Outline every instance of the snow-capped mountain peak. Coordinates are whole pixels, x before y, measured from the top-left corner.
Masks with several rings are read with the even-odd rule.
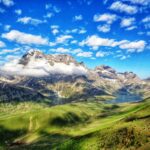
[[[65,74],[70,75],[74,74],[81,75],[86,75],[87,71],[86,67],[75,60],[74,61],[73,57],[65,54],[61,54],[57,55],[56,54],[50,55],[46,55],[39,51],[33,50],[32,50],[23,55],[21,59],[17,60],[14,60],[5,64],[1,69],[2,71],[10,74],[28,76],[48,76],[51,74]]]

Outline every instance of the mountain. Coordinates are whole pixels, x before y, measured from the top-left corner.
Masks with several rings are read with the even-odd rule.
[[[70,56],[65,54],[59,55],[45,55],[41,52],[32,50],[33,51],[30,51],[26,54],[19,60],[16,60],[12,62],[8,63],[3,66],[1,70],[4,72],[8,72],[8,73],[13,75],[30,76],[39,77],[39,76],[43,77],[44,76],[48,76],[51,74],[64,74],[68,75],[77,74],[83,75],[82,74],[86,75],[87,70],[82,63],[79,63],[74,60],[73,57]]]
[[[106,65],[98,66],[94,69],[89,69],[85,66],[83,62],[77,62],[72,56],[65,54],[55,54],[47,55],[39,51],[34,50],[30,50],[18,60],[15,60],[7,63],[1,68],[0,72],[0,101],[26,101],[31,100],[36,101],[47,102],[50,104],[58,104],[65,103],[73,101],[78,101],[97,98],[99,96],[105,95],[106,96],[117,96],[123,94],[130,95],[134,93],[143,96],[146,92],[150,90],[150,84],[140,78],[132,72],[127,72],[121,73]]]

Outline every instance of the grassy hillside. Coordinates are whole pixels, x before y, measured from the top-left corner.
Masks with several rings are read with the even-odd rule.
[[[68,150],[72,149],[77,150],[81,150],[118,149],[139,149],[137,148],[145,149],[149,149],[150,135],[150,99],[145,100],[145,101],[138,103],[121,104],[117,105],[111,104],[107,104],[95,102],[89,102],[75,103],[62,105],[51,107],[46,106],[33,103],[7,104],[0,104],[0,149],[12,149],[16,150],[23,149],[27,150],[50,149],[57,149]]]

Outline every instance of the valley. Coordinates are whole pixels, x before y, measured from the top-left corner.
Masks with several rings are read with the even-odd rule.
[[[84,63],[76,61],[71,55],[63,54],[44,54],[43,52],[35,50],[31,50],[23,55],[21,58],[13,62],[6,63],[3,67],[0,68],[0,102],[10,102],[17,101],[21,102],[26,101],[31,101],[44,102],[52,106],[53,105],[61,104],[80,101],[88,99],[97,99],[97,97],[105,96],[108,97],[116,97],[120,100],[125,101],[128,99],[128,101],[137,101],[149,97],[150,95],[148,92],[150,89],[150,83],[148,80],[144,80],[140,79],[137,75],[132,72],[118,72],[114,69],[108,66],[104,65],[98,66],[93,69],[86,67]]]
[[[111,149],[118,150],[123,149],[144,150],[150,148],[150,92],[149,94],[150,84],[149,80],[140,79],[137,75],[132,72],[127,72],[121,73],[110,67],[105,65],[98,66],[94,69],[90,69],[85,66],[83,62],[77,62],[72,56],[63,54],[47,55],[39,51],[32,50],[23,55],[15,64],[11,63],[5,64],[0,70],[0,150],[39,150],[43,149],[48,150],[50,149],[55,150],[97,150],[102,149],[107,150]]]
[[[150,150],[150,0],[47,0],[0,0],[0,150]]]
[[[89,150],[91,149],[95,150],[100,149],[120,149],[120,147],[127,149],[131,149],[140,148],[146,149],[143,147],[149,148],[150,137],[149,133],[150,129],[150,99],[145,99],[144,101],[135,103],[111,104],[105,104],[101,102],[84,102],[67,104],[50,107],[43,104],[38,104],[29,102],[10,104],[1,104],[0,109],[0,139],[1,137],[0,148],[3,149],[31,149],[35,150],[40,149],[78,149],[85,149]]]

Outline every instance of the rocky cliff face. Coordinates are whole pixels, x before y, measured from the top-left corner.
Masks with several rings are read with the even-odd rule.
[[[76,61],[72,56],[64,54],[54,55],[46,55],[39,51],[31,50],[27,54],[23,55],[21,59],[6,64],[1,68],[0,81],[0,101],[12,101],[16,100],[21,101],[31,100],[38,101],[45,99],[51,103],[55,104],[77,100],[92,98],[96,96],[105,95],[116,95],[121,92],[126,92],[130,93],[134,92],[143,94],[150,89],[150,85],[146,82],[142,80],[135,74],[131,72],[120,73],[110,67],[105,65],[96,67],[94,70],[89,69],[82,63]]]

